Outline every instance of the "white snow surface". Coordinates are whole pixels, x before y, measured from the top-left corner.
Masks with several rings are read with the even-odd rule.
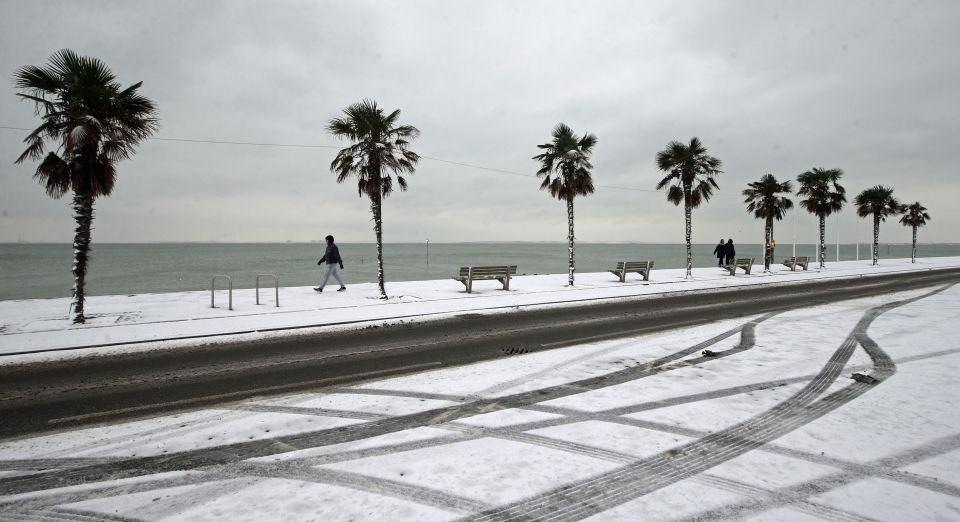
[[[270,290],[261,291],[261,305],[255,305],[254,289],[234,290],[232,311],[227,309],[227,291],[216,291],[217,308],[210,308],[210,291],[87,297],[88,323],[74,326],[68,318],[69,298],[0,301],[0,365],[137,350],[153,350],[200,343],[220,343],[280,336],[316,333],[317,329],[352,328],[373,324],[438,319],[464,313],[494,313],[519,308],[546,306],[566,306],[598,299],[639,299],[680,292],[709,291],[742,286],[780,284],[908,272],[960,266],[960,257],[931,258],[882,260],[877,267],[866,261],[831,262],[825,270],[792,271],[781,265],[774,265],[770,273],[763,273],[761,264],[753,267],[753,274],[732,276],[715,267],[694,269],[692,279],[684,279],[684,269],[653,270],[650,283],[632,277],[622,284],[610,273],[577,273],[575,287],[567,287],[567,274],[520,276],[511,279],[511,291],[501,291],[497,282],[481,281],[475,285],[473,294],[466,294],[463,285],[453,279],[387,283],[388,301],[379,300],[376,283],[350,285],[348,291],[317,293],[309,287],[282,287],[278,307],[274,306]]]
[[[782,312],[757,323],[755,345],[744,351],[704,360],[695,354],[662,367],[658,373],[616,383],[583,385],[583,380],[626,370],[678,351],[755,320],[755,316],[653,334],[583,344],[453,368],[433,370],[351,386],[259,398],[207,408],[0,442],[0,519],[80,519],[84,516],[144,520],[451,520],[525,501],[550,504],[549,494],[560,490],[586,507],[581,518],[603,521],[735,518],[753,520],[960,520],[960,341],[953,331],[960,315],[960,284],[932,295],[924,289]],[[888,302],[920,298],[879,315],[866,332],[898,366],[895,374],[818,417],[806,418],[783,435],[717,461],[691,474],[665,473],[670,480],[643,494],[629,494],[629,476],[617,476],[606,490],[627,491],[609,502],[593,495],[577,499],[580,484],[601,481],[633,466],[699,455],[698,442],[788,404],[822,368],[867,311]],[[4,494],[4,483],[77,468],[153,456],[205,449],[237,453],[227,464],[113,480],[109,474],[87,483],[25,493]],[[839,374],[815,399],[852,386],[851,372],[873,366],[865,348],[858,346]],[[516,393],[561,390],[567,395],[521,404],[511,402]],[[402,422],[406,416],[435,409],[449,412],[426,424]],[[342,433],[386,421],[388,429],[344,440]],[[739,333],[710,346],[721,354],[742,342]],[[270,451],[244,455],[245,442],[270,441]],[[480,411],[467,409],[477,400],[488,401]],[[784,379],[796,380],[778,387],[764,384]],[[448,414],[459,405],[465,409],[461,416]]]

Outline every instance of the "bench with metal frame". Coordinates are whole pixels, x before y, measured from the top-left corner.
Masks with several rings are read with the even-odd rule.
[[[618,277],[620,282],[625,282],[626,274],[635,272],[642,275],[644,281],[649,281],[650,273],[654,265],[654,261],[618,261],[615,269],[608,272]]]
[[[746,274],[750,276],[754,262],[754,258],[736,258],[733,263],[727,265],[722,268],[727,269],[732,277],[736,275],[736,269],[739,268],[743,269]]]
[[[797,266],[801,266],[804,271],[808,270],[809,265],[811,258],[808,256],[797,256],[795,257],[791,257],[787,259],[783,262],[783,265],[791,269],[791,271],[795,271]]]
[[[474,266],[460,267],[459,275],[453,279],[462,282],[466,287],[466,293],[472,293],[473,282],[477,280],[497,280],[503,284],[503,290],[509,290],[510,281],[512,277],[516,275],[517,265],[504,265],[502,266]]]

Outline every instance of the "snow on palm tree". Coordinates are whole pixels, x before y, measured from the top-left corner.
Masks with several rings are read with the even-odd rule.
[[[45,67],[23,66],[14,73],[14,84],[21,98],[34,103],[36,114],[41,117],[43,123],[24,138],[29,147],[15,160],[18,164],[28,160],[40,161],[34,176],[45,188],[50,197],[57,199],[72,191],[75,227],[73,273],[74,277],[73,302],[74,323],[85,323],[85,279],[88,268],[95,199],[111,194],[116,182],[116,164],[134,155],[136,146],[159,129],[155,103],[139,93],[142,81],[123,89],[110,68],[97,58],[77,55],[74,51],[65,49],[53,54]],[[55,144],[57,152],[45,152],[48,142]]]
[[[825,229],[826,217],[841,210],[846,200],[844,187],[838,183],[844,172],[837,168],[833,169],[814,168],[799,175],[797,179],[800,187],[797,195],[808,197],[800,202],[800,206],[819,218],[819,238],[820,242],[819,255],[819,265],[822,270],[825,265],[825,243],[826,233]]]
[[[591,171],[592,167],[590,160],[593,148],[597,142],[597,136],[587,133],[578,138],[569,126],[559,123],[553,130],[551,142],[538,145],[544,152],[532,158],[542,164],[536,176],[544,178],[540,188],[548,191],[550,195],[567,203],[568,231],[568,284],[573,287],[575,268],[574,201],[575,196],[584,196],[594,193],[594,188]]]
[[[931,218],[926,209],[920,202],[915,202],[906,206],[901,209],[904,214],[899,221],[902,225],[912,227],[912,239],[911,262],[916,263],[917,243],[917,232],[919,227],[926,225]]]
[[[793,204],[790,199],[778,194],[789,193],[793,190],[790,181],[778,182],[772,174],[766,174],[759,181],[749,183],[747,189],[743,191],[748,212],[752,212],[756,218],[765,220],[765,231],[764,270],[769,272],[773,254],[773,229],[774,219],[782,220],[787,210],[792,208]]]
[[[903,206],[892,195],[894,189],[878,185],[871,188],[866,189],[856,196],[854,203],[857,207],[857,212],[860,217],[873,216],[873,227],[872,264],[877,266],[879,257],[879,228],[881,221],[885,221],[886,217],[903,213]]]
[[[393,174],[397,179],[397,183],[402,191],[407,191],[407,183],[402,174],[413,174],[420,156],[409,150],[409,140],[419,137],[419,129],[409,125],[398,125],[399,109],[387,114],[374,101],[365,99],[344,109],[344,115],[330,120],[325,130],[335,137],[352,141],[351,145],[339,151],[329,169],[337,175],[336,181],[343,184],[352,174],[357,180],[359,195],[370,197],[377,247],[378,269],[378,281],[381,298],[386,299],[383,259],[382,220],[382,202],[393,190]]]
[[[692,267],[692,209],[699,207],[702,202],[709,201],[715,189],[719,189],[714,177],[722,172],[720,160],[707,154],[707,150],[697,137],[693,137],[687,145],[677,141],[671,141],[664,150],[657,153],[656,162],[660,171],[667,173],[655,187],[659,190],[668,187],[667,194],[668,201],[678,206],[683,202],[685,211],[686,267],[686,278],[691,277]]]

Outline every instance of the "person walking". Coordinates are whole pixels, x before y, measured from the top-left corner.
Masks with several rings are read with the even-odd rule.
[[[725,255],[726,257],[725,250],[725,243],[723,239],[721,239],[718,244],[715,248],[713,252],[718,259],[718,266],[722,267],[724,265]]]
[[[726,264],[729,265],[733,263],[735,259],[736,253],[734,245],[732,238],[729,239],[724,247],[724,252],[726,259]]]
[[[315,291],[322,292],[331,275],[339,282],[341,286],[337,291],[345,291],[346,287],[341,279],[338,268],[341,270],[343,269],[343,263],[338,248],[334,242],[334,237],[330,235],[325,236],[326,244],[326,248],[324,256],[319,260],[317,264],[322,266],[326,262],[326,271],[322,281],[318,287],[314,288]]]

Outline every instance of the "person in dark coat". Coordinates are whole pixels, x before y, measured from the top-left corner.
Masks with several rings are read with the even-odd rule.
[[[314,288],[315,291],[322,292],[331,275],[340,283],[340,287],[337,291],[345,291],[346,288],[339,274],[338,267],[342,270],[344,265],[340,256],[338,247],[334,243],[334,237],[328,234],[325,239],[327,244],[324,256],[318,261],[318,265],[326,264],[326,271],[322,281],[318,287]]]
[[[732,238],[729,239],[724,247],[724,251],[726,259],[726,264],[729,265],[733,263],[735,259],[736,253]]]
[[[721,239],[718,244],[713,251],[714,255],[718,258],[718,266],[724,266],[724,261],[726,256],[725,243],[723,239]]]

